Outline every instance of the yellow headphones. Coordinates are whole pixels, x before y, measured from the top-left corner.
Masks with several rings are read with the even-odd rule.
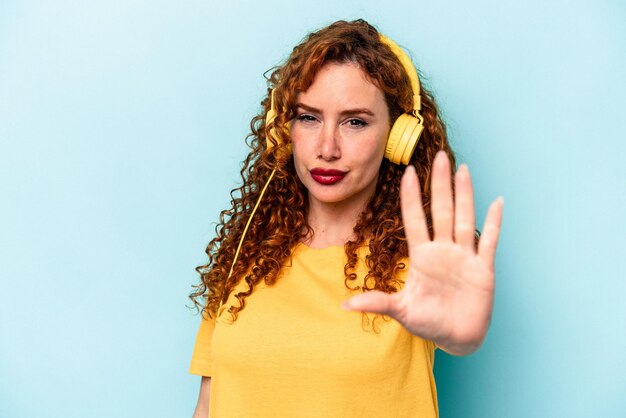
[[[413,92],[413,111],[399,116],[394,123],[390,131],[386,144],[385,157],[395,164],[408,164],[411,156],[416,146],[423,128],[423,119],[419,112],[421,108],[420,89],[419,79],[416,70],[407,54],[395,43],[380,33],[380,40],[387,45],[398,58],[407,73],[410,80]],[[273,146],[270,137],[277,143],[282,142],[276,133],[274,122],[277,115],[274,104],[274,90],[272,90],[270,98],[270,107],[266,116],[266,127],[268,127],[266,134],[266,141],[268,150]],[[232,275],[243,241],[253,217],[276,171],[274,168],[262,190],[245,226],[234,256],[230,269],[228,277]],[[223,310],[221,302],[218,317]]]
[[[384,156],[392,162],[396,164],[408,164],[418,142],[420,136],[423,130],[423,118],[419,112],[421,108],[420,87],[419,78],[416,70],[407,54],[394,42],[385,36],[381,34],[379,36],[381,41],[388,46],[397,57],[405,70],[410,80],[413,92],[413,111],[410,113],[405,113],[399,116],[395,121],[391,129],[388,137]],[[266,118],[266,126],[271,126],[266,135],[267,147],[268,149],[272,147],[271,137],[278,143],[282,142],[276,133],[276,129],[273,124],[277,114],[274,103],[274,90],[272,90],[270,98],[270,108],[267,113]]]

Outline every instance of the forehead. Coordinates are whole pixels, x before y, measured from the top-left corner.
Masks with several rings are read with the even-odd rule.
[[[305,91],[299,93],[296,102],[319,108],[340,107],[370,107],[378,110],[382,107],[386,108],[384,94],[368,77],[357,63],[338,63],[332,62],[324,65],[316,74],[310,87]]]

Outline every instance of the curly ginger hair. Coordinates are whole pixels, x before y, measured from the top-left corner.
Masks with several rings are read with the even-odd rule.
[[[313,232],[307,222],[308,202],[307,191],[297,176],[292,157],[288,149],[290,142],[288,124],[295,116],[296,96],[310,87],[318,71],[327,63],[357,63],[368,79],[384,93],[391,121],[413,109],[413,93],[409,78],[396,55],[380,39],[377,29],[362,19],[350,22],[339,21],[310,34],[294,49],[284,65],[274,68],[268,80],[268,95],[261,103],[263,111],[252,119],[246,142],[251,149],[240,172],[243,185],[231,191],[231,208],[221,212],[215,236],[206,247],[209,262],[196,268],[201,280],[189,297],[195,306],[212,318],[243,276],[249,290],[235,295],[241,306],[229,306],[234,319],[245,306],[245,300],[262,280],[268,287],[276,282],[280,272],[297,244],[310,238]],[[347,261],[344,267],[345,284],[348,289],[366,291],[374,289],[389,293],[398,291],[396,272],[406,267],[401,260],[409,255],[401,217],[400,202],[400,182],[404,168],[385,159],[380,168],[375,192],[354,226],[354,239],[344,244]],[[422,86],[421,97],[424,128],[410,162],[416,169],[420,184],[424,209],[432,237],[432,224],[430,214],[430,175],[435,154],[440,150],[446,150],[452,167],[456,167],[454,155],[447,138],[446,129],[432,94]],[[276,172],[250,225],[230,277],[229,271],[245,225],[273,168]],[[357,249],[369,241],[369,254],[365,260],[369,271],[361,286],[357,285],[355,269],[358,261]],[[272,89],[274,93],[275,109],[281,109],[271,126],[265,126]],[[281,141],[269,140],[273,146],[267,146],[266,131],[273,128]]]

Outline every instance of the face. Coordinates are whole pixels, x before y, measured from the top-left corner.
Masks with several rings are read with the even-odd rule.
[[[390,126],[388,108],[382,91],[368,80],[365,74],[356,63],[329,63],[319,70],[311,86],[297,97],[297,112],[290,129],[295,168],[300,179],[308,190],[311,209],[319,205],[331,205],[336,208],[345,207],[362,208],[375,191],[378,174],[383,157]]]

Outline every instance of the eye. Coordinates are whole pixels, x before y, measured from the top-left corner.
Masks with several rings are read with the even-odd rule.
[[[299,114],[301,115],[297,115],[296,119],[299,121],[307,123],[311,123],[317,120],[313,115],[307,114]]]
[[[362,127],[367,125],[367,122],[364,121],[360,119],[354,118],[347,120],[348,125],[352,127]]]

